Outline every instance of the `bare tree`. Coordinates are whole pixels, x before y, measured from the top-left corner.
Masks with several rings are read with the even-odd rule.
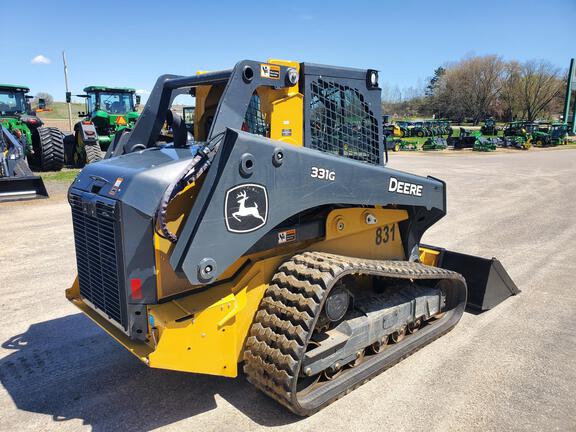
[[[561,95],[564,83],[561,79],[560,70],[548,62],[533,60],[525,63],[521,66],[520,81],[520,104],[528,120],[533,121],[546,112],[555,99]]]
[[[503,79],[499,97],[500,115],[499,117],[505,120],[510,121],[523,116],[521,104],[521,79],[522,67],[520,63],[516,61],[511,61],[505,65]]]
[[[448,66],[444,72],[437,81],[433,105],[435,112],[442,116],[447,116],[459,120],[469,117],[476,123],[494,111],[498,95],[502,85],[502,77],[504,69],[504,63],[499,56],[491,55],[490,56],[472,57]]]

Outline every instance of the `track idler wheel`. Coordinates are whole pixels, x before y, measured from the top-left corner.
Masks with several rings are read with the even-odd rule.
[[[378,354],[382,352],[387,348],[389,339],[389,336],[386,336],[375,342],[370,346],[371,351],[375,354]]]
[[[390,335],[390,340],[395,344],[400,342],[405,338],[406,334],[406,327],[403,327],[398,330],[394,332]]]
[[[331,367],[327,369],[322,372],[323,376],[329,381],[336,379],[343,371],[343,368],[341,364],[337,362]]]
[[[422,320],[419,318],[412,323],[411,323],[407,326],[407,330],[409,334],[412,334],[418,331],[420,328],[422,324]]]

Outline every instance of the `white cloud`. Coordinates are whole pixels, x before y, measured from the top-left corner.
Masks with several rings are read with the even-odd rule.
[[[150,91],[149,91],[145,89],[138,89],[137,91],[136,89],[136,94],[141,95],[146,95],[150,94]]]
[[[51,62],[51,60],[43,55],[36,55],[31,61],[32,64],[50,64]]]

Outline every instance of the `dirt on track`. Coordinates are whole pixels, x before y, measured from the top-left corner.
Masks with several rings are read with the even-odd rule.
[[[574,284],[576,247],[576,150],[485,154],[425,155],[391,154],[390,167],[442,179],[447,182],[448,215],[428,231],[423,241],[467,253],[499,257],[523,293],[481,315],[466,314],[454,330],[312,417],[301,419],[254,389],[242,376],[235,380],[223,378],[149,369],[83,316],[64,299],[64,291],[74,279],[75,265],[71,219],[64,186],[48,183],[51,199],[0,205],[0,315],[6,319],[0,330],[0,431],[29,430],[178,430],[227,431],[271,429],[276,430],[363,430],[431,431],[576,430],[576,333]]]

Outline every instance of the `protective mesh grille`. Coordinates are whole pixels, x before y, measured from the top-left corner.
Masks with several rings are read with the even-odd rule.
[[[87,204],[81,195],[70,194],[70,202],[72,209],[72,216],[77,262],[79,287],[81,296],[91,302],[95,308],[126,328],[126,315],[123,306],[124,300],[119,282],[121,278],[118,263],[117,253],[119,249],[117,242],[117,229],[113,205],[97,201],[93,213],[87,212],[83,209]]]
[[[256,91],[252,96],[248,105],[242,129],[247,132],[267,137],[269,137],[269,125],[265,116],[261,109],[261,101]]]
[[[310,147],[322,151],[376,164],[380,162],[378,123],[361,93],[357,90],[337,83],[319,79],[311,83],[310,116],[310,128],[311,132]]]

